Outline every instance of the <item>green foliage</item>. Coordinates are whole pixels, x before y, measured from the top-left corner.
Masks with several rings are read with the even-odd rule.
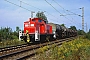
[[[1,27],[0,30],[0,47],[5,47],[14,45],[13,46],[15,45],[22,44],[25,42],[23,42],[18,40],[19,35],[19,31],[20,29],[17,25],[16,29],[17,30],[13,32],[11,28],[9,27]]]
[[[7,40],[9,40],[18,39],[19,33],[20,28],[17,26],[16,29],[17,30],[13,32],[11,28],[10,27],[6,27],[2,28],[1,26],[0,30],[0,41]]]
[[[3,47],[12,46],[17,45],[25,43],[23,42],[18,40],[18,37],[19,33],[18,33],[20,29],[19,27],[16,27],[16,31],[13,32],[11,28],[10,27],[6,27],[2,28],[1,26],[0,31],[0,48]]]
[[[49,23],[48,22],[47,18],[44,13],[45,12],[39,12],[36,14],[36,18],[37,17],[42,19],[47,22],[45,23]]]
[[[90,41],[90,32],[89,32],[85,34],[85,38],[89,39]]]
[[[52,47],[50,51],[51,52],[45,53],[39,57],[40,58],[36,60],[41,60],[41,59],[45,60],[46,58],[50,60],[89,60],[90,58],[90,40],[85,39],[82,37],[80,37],[72,41],[63,43],[61,46]],[[48,58],[48,56],[49,56],[49,57]]]
[[[1,26],[0,33],[0,40],[4,40],[11,39],[12,31],[13,30],[9,27],[2,28]]]
[[[89,31],[88,33],[90,33],[90,28]]]
[[[70,29],[77,30],[75,26],[70,26]]]
[[[19,41],[18,39],[14,39],[12,40],[4,40],[1,42],[0,43],[0,48],[11,46],[22,45],[20,44],[25,44],[25,42],[23,41]]]
[[[16,31],[14,31],[14,33],[18,38],[19,34],[20,29],[21,30],[17,25],[16,27]]]
[[[78,35],[85,35],[85,32],[84,31],[79,29],[77,32],[78,32]]]
[[[85,38],[90,40],[90,30],[89,28],[89,32],[85,33],[84,31],[80,30],[78,30],[78,34],[80,35],[84,35],[84,39]]]
[[[19,33],[20,29],[17,25],[16,28],[16,32]]]
[[[65,24],[61,24],[61,26],[65,27]]]

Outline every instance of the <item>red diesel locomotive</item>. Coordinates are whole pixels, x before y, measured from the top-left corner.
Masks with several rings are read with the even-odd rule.
[[[52,38],[54,34],[52,32],[52,26],[48,25],[50,24],[45,24],[47,23],[43,20],[39,18],[30,18],[28,21],[24,22],[24,33],[22,35],[21,31],[19,34],[21,39],[22,39],[26,42],[34,42],[38,41],[43,42],[45,40]]]

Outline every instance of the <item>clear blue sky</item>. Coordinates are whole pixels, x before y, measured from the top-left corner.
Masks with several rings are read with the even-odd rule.
[[[59,12],[58,12],[51,7],[45,0],[21,0],[22,2],[21,3],[21,6],[28,9],[28,10],[26,10],[22,8],[19,7],[7,2],[8,1],[9,1],[17,5],[20,5],[20,4],[20,0],[7,0],[6,1],[4,0],[0,0],[0,27],[7,27],[7,26],[12,28],[14,31],[17,25],[18,26],[22,29],[23,29],[23,22],[27,20],[31,17],[31,11],[34,11],[35,11],[34,16],[35,18],[35,14],[39,11],[47,11],[43,13],[47,16],[49,22],[58,23],[58,24],[62,24],[64,23],[66,27],[72,26],[76,26],[78,30],[79,29],[82,29],[82,24],[81,26],[82,22],[82,17],[78,16],[79,15],[82,15],[82,10],[80,9],[78,9],[84,7],[84,19],[85,21],[83,22],[87,23],[88,29],[90,29],[90,19],[89,21],[90,17],[90,7],[89,9],[90,4],[90,0],[53,0],[55,1],[51,0],[47,0],[52,6],[56,8]],[[61,14],[65,15],[66,16],[60,16]],[[86,28],[85,26],[84,29],[86,32]],[[69,12],[65,10],[69,10],[71,12]],[[74,13],[79,14],[77,15],[73,14]],[[72,15],[67,15],[68,14],[72,14]],[[30,5],[26,5],[28,4],[29,4]],[[24,4],[23,1],[24,2],[25,2]],[[30,11],[28,11],[29,9]],[[71,13],[72,11],[73,13]],[[86,24],[84,25],[86,26]],[[58,3],[55,3],[56,2]],[[27,4],[25,4],[26,3],[27,3]],[[33,6],[30,6],[31,5]],[[37,9],[38,8],[40,9]]]

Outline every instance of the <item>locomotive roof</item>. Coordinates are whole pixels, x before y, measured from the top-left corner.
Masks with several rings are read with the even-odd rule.
[[[37,19],[45,21],[43,19],[39,18],[30,18],[31,20],[35,19],[36,20]]]
[[[39,18],[29,18],[29,20],[24,22],[25,23],[29,22],[31,20],[35,20],[33,19],[37,20],[37,19],[45,21],[43,19]]]

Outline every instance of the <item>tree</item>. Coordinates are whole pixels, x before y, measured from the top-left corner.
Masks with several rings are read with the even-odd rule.
[[[20,29],[21,30],[17,25],[16,28],[16,32],[14,31],[15,34],[18,38],[19,34]]]
[[[77,30],[75,26],[70,26],[70,29]]]
[[[9,27],[2,28],[1,26],[0,33],[0,40],[1,40],[5,39],[3,40],[11,39],[11,37],[12,29]]]
[[[16,31],[17,33],[21,30],[20,29],[17,25],[16,27]]]
[[[90,40],[90,30],[89,28],[89,32],[85,34],[85,37]]]
[[[47,24],[48,22],[47,18],[44,13],[44,12],[37,12],[36,17],[39,18],[43,19]]]
[[[61,24],[61,26],[65,27],[65,24]]]
[[[0,30],[0,41],[5,40],[9,40],[18,39],[19,33],[20,28],[17,26],[16,29],[17,30],[13,32],[11,28],[9,27],[1,27]]]
[[[78,35],[84,35],[86,33],[84,31],[79,29],[77,32],[78,32]]]
[[[90,33],[90,28],[89,31],[88,33]]]

